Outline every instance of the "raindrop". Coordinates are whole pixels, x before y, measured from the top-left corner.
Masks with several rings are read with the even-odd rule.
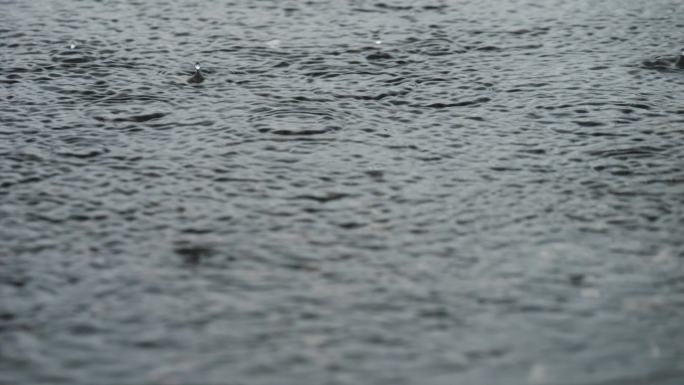
[[[192,77],[187,80],[188,83],[199,83],[203,82],[205,78],[204,77],[200,70],[201,68],[199,62],[195,62],[195,72]]]
[[[675,67],[680,68],[684,68],[684,50],[682,50],[682,51],[675,61]]]
[[[281,41],[277,39],[272,40],[268,41],[265,43],[268,48],[275,49],[280,47],[281,43]]]

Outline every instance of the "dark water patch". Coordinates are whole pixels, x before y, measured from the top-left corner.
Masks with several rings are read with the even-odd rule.
[[[366,56],[366,59],[372,61],[388,60],[393,59],[392,55],[386,52],[375,52]]]
[[[105,122],[105,121],[118,122],[147,122],[147,121],[159,119],[167,115],[168,114],[162,113],[150,113],[148,114],[136,115],[125,117],[119,117],[107,118],[99,116],[95,116],[94,119]]]
[[[294,197],[294,199],[312,200],[321,203],[326,203],[339,200],[345,198],[350,197],[350,194],[337,192],[329,192],[324,194],[312,195],[302,195]]]
[[[408,11],[413,9],[413,6],[407,5],[393,5],[381,2],[379,2],[374,4],[374,6],[381,9],[385,9],[395,11]]]
[[[327,127],[312,129],[314,128],[294,128],[290,127],[286,128],[281,128],[273,129],[269,131],[265,131],[261,130],[261,132],[269,132],[276,135],[291,136],[300,136],[319,135],[339,130],[342,127],[332,125]]]
[[[594,167],[594,170],[601,172],[605,172],[615,176],[630,176],[634,174],[634,172],[629,166],[617,164],[612,165],[599,165]]]
[[[603,122],[597,121],[574,121],[574,123],[582,127],[596,127],[603,126],[607,123]]]
[[[654,70],[664,72],[675,72],[684,70],[684,56],[680,55],[676,56],[658,56],[651,59],[643,60],[642,65],[643,69]]]
[[[488,45],[490,46],[482,46],[471,48],[477,51],[493,52],[497,51],[501,51],[503,49],[500,47],[494,46]]]
[[[484,103],[488,102],[492,99],[485,97],[481,97],[476,99],[472,100],[461,101],[446,103],[439,102],[425,105],[419,107],[429,108],[433,108],[438,109],[454,107],[461,107],[478,105]]]
[[[249,119],[250,123],[261,133],[269,133],[279,135],[317,135],[324,134],[340,130],[344,122],[343,115],[331,109],[299,107],[297,108],[265,108],[253,110]]]
[[[406,89],[408,90],[403,90],[386,92],[375,95],[348,95],[338,94],[334,96],[337,98],[348,98],[360,100],[370,100],[379,101],[389,97],[404,96],[410,93],[412,89]]]
[[[174,252],[180,256],[185,263],[193,265],[200,264],[208,258],[217,253],[216,252],[215,248],[210,245],[199,244],[195,243],[187,242],[178,242],[174,247]]]
[[[664,149],[650,146],[636,146],[634,147],[594,151],[589,151],[588,154],[594,156],[605,158],[627,159],[650,158],[661,155],[664,151]]]
[[[63,147],[55,150],[56,154],[61,156],[78,158],[82,159],[93,158],[109,152],[108,148],[67,148]]]

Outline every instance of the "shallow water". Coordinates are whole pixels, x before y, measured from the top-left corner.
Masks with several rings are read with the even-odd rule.
[[[684,227],[684,71],[671,66],[682,45],[684,6],[677,0],[637,1],[359,1],[30,1],[1,1],[0,9],[0,384],[621,384],[680,384],[684,375]],[[198,60],[207,80],[195,86],[187,83]]]

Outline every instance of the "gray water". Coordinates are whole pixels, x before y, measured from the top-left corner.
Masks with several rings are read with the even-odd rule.
[[[684,5],[678,0],[545,1],[541,0],[295,1],[0,1],[0,384],[268,384],[623,385],[684,384],[684,71],[672,66],[684,43]],[[206,79],[201,85],[186,83],[199,60]]]

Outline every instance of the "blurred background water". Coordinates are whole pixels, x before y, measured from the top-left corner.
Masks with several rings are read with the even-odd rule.
[[[504,384],[681,384],[684,373],[684,71],[671,65],[684,44],[684,5],[679,0],[546,1],[542,0],[292,1],[25,1],[1,0],[0,13],[0,384]],[[207,79],[201,84],[187,84],[198,60]]]

